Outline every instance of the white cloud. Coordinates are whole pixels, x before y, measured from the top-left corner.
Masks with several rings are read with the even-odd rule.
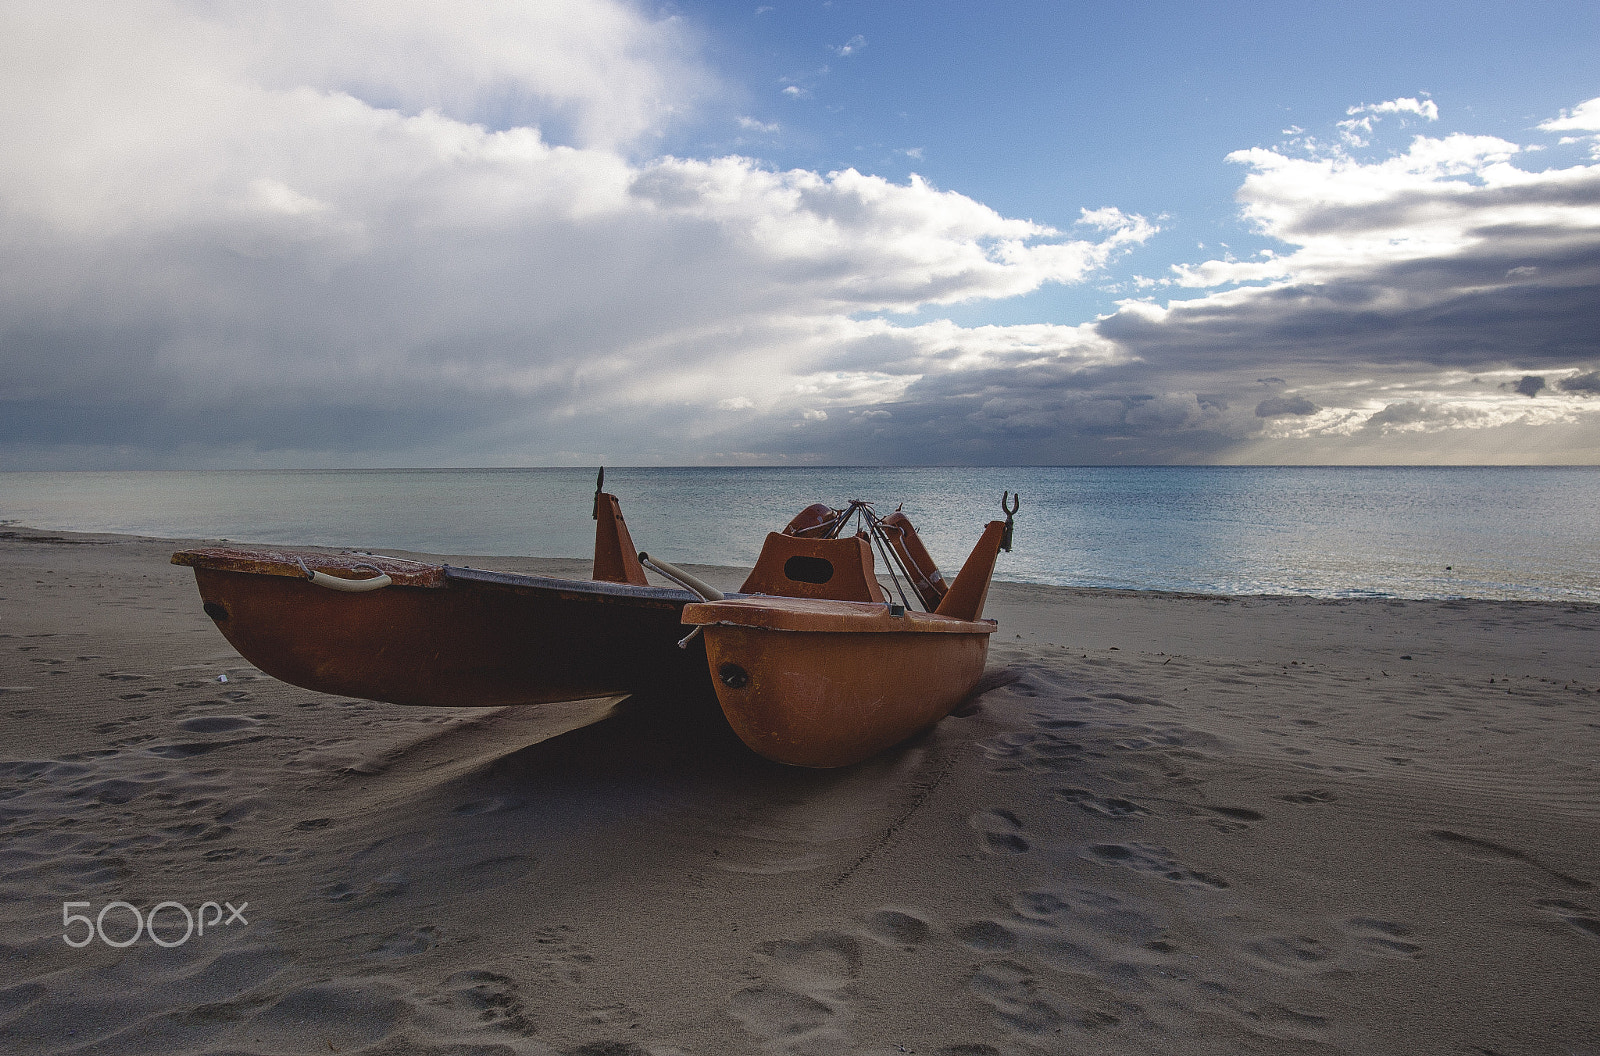
[[[1404,97],[1380,103],[1352,106],[1347,111],[1348,119],[1337,123],[1341,136],[1345,142],[1353,146],[1365,146],[1377,120],[1389,115],[1412,115],[1421,117],[1428,121],[1436,121],[1439,116],[1438,106],[1431,100]]]
[[[1270,438],[1291,439],[1362,435],[1384,437],[1446,433],[1459,430],[1489,430],[1513,426],[1538,427],[1575,424],[1600,414],[1600,403],[1578,400],[1531,400],[1512,391],[1451,392],[1456,386],[1433,388],[1423,385],[1389,392],[1384,398],[1367,398],[1354,407],[1330,408],[1305,417],[1276,419],[1263,433]]]
[[[1438,120],[1439,112],[1437,105],[1431,100],[1403,97],[1394,100],[1379,103],[1354,106],[1347,109],[1346,113],[1352,117],[1362,115],[1413,114],[1431,121]]]
[[[218,132],[206,120],[225,121],[237,108],[301,90],[356,98],[371,106],[413,116],[431,110],[460,121],[491,125],[560,124],[584,145],[617,144],[653,132],[715,85],[703,67],[692,60],[691,42],[677,20],[651,20],[619,0],[557,0],[531,5],[509,0],[478,0],[445,6],[423,0],[287,0],[281,3],[196,5],[173,0],[128,0],[110,7],[87,0],[62,0],[58,4],[15,6],[7,18],[5,83],[12,103],[48,103],[29,127],[46,133],[63,121],[107,144],[122,134]]]
[[[1267,281],[1280,279],[1288,275],[1289,261],[1275,258],[1261,261],[1209,260],[1196,265],[1184,264],[1172,265],[1173,278],[1166,281],[1177,286],[1206,288],[1225,285]]]
[[[705,161],[668,158],[641,169],[631,184],[632,195],[659,214],[714,223],[727,239],[725,248],[751,254],[750,265],[768,268],[768,278],[783,285],[771,295],[846,310],[909,310],[918,306],[1015,295],[1037,288],[1042,282],[1077,282],[1122,247],[1148,238],[1155,228],[1134,215],[1101,226],[1101,239],[1062,241],[1057,230],[1027,221],[1010,219],[961,194],[937,190],[914,174],[904,186],[851,169],[825,175],[803,170],[775,173],[736,157]]]
[[[1585,136],[1564,136],[1559,141],[1562,146],[1586,142],[1590,145],[1590,157],[1600,162],[1600,97],[1585,101],[1571,111],[1564,110],[1560,118],[1548,120],[1538,126],[1541,130],[1549,132],[1565,131],[1591,133]]]
[[[1541,130],[1553,132],[1560,131],[1600,132],[1600,97],[1585,101],[1571,110],[1563,110],[1560,117],[1542,122],[1538,126]]]
[[[1229,158],[1252,169],[1239,193],[1243,214],[1262,234],[1292,245],[1294,251],[1255,261],[1215,260],[1175,267],[1176,281],[1185,286],[1217,286],[1234,283],[1276,281],[1302,285],[1352,278],[1375,269],[1431,260],[1462,260],[1506,246],[1515,231],[1540,232],[1537,244],[1528,248],[1537,257],[1568,236],[1586,243],[1600,227],[1600,209],[1584,197],[1600,173],[1589,167],[1531,173],[1508,164],[1521,148],[1499,138],[1456,134],[1438,140],[1417,136],[1405,152],[1381,160],[1363,161],[1343,153],[1330,157],[1296,157],[1260,148],[1233,153]],[[1538,264],[1516,260],[1498,274],[1524,280],[1538,274]],[[1417,286],[1407,296],[1443,298],[1452,295],[1449,287],[1439,287],[1435,294]]]

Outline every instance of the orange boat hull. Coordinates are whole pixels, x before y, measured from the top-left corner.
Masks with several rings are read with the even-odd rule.
[[[742,741],[756,753],[779,763],[818,768],[847,766],[863,760],[937,723],[970,693],[983,673],[993,622],[955,620],[922,613],[891,615],[889,605],[755,597],[688,606],[683,619],[703,626],[708,664],[722,712]]]
[[[678,649],[681,609],[694,596],[679,590],[551,579],[381,560],[366,567],[393,573],[394,584],[366,593],[346,593],[321,587],[285,570],[283,562],[256,561],[257,570],[243,570],[242,549],[230,553],[189,551],[174,560],[193,565],[204,608],[233,647],[257,668],[285,682],[321,692],[407,705],[473,707],[547,703],[641,691],[706,695],[705,660],[700,648]],[[340,571],[332,555],[308,553],[272,556],[302,559],[349,579],[373,574],[369,571],[352,573],[349,558]]]

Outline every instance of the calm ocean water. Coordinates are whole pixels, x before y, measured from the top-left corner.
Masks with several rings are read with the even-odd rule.
[[[637,545],[675,561],[736,565],[753,563],[764,535],[813,501],[875,500],[884,514],[902,502],[943,570],[955,573],[985,521],[999,516],[1002,489],[1021,493],[1014,553],[1002,556],[996,578],[1037,583],[1236,594],[1600,600],[1600,468],[1290,468],[1220,467],[1050,468],[618,468],[607,471],[607,489],[618,495]],[[0,473],[0,520],[41,528],[461,554],[585,557],[592,555],[592,469],[488,470]]]

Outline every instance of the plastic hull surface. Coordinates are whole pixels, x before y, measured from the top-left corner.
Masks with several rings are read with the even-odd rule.
[[[433,567],[435,586],[406,585],[399,576],[393,585],[357,595],[324,589],[301,577],[209,567],[194,561],[199,590],[208,613],[230,643],[253,665],[281,680],[316,691],[408,705],[472,707],[546,703],[647,690],[705,695],[708,682],[702,648],[677,649],[682,607],[693,598],[686,592]]]
[[[864,603],[793,603],[784,599],[765,598],[691,606],[684,618],[703,625],[708,664],[721,708],[733,729],[753,751],[777,762],[808,767],[838,767],[856,763],[935,724],[968,695],[983,673],[993,622],[948,620],[921,613],[891,618],[887,606]]]

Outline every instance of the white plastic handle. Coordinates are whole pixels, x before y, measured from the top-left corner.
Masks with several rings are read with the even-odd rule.
[[[312,571],[309,578],[313,584],[330,589],[346,592],[365,592],[379,589],[388,586],[393,582],[390,576],[381,573],[375,577],[363,579],[345,579],[332,576],[319,571]]]
[[[638,557],[641,564],[656,571],[701,597],[702,601],[711,602],[724,600],[723,593],[710,586],[692,575],[659,558],[651,558],[646,552],[640,552]]]

